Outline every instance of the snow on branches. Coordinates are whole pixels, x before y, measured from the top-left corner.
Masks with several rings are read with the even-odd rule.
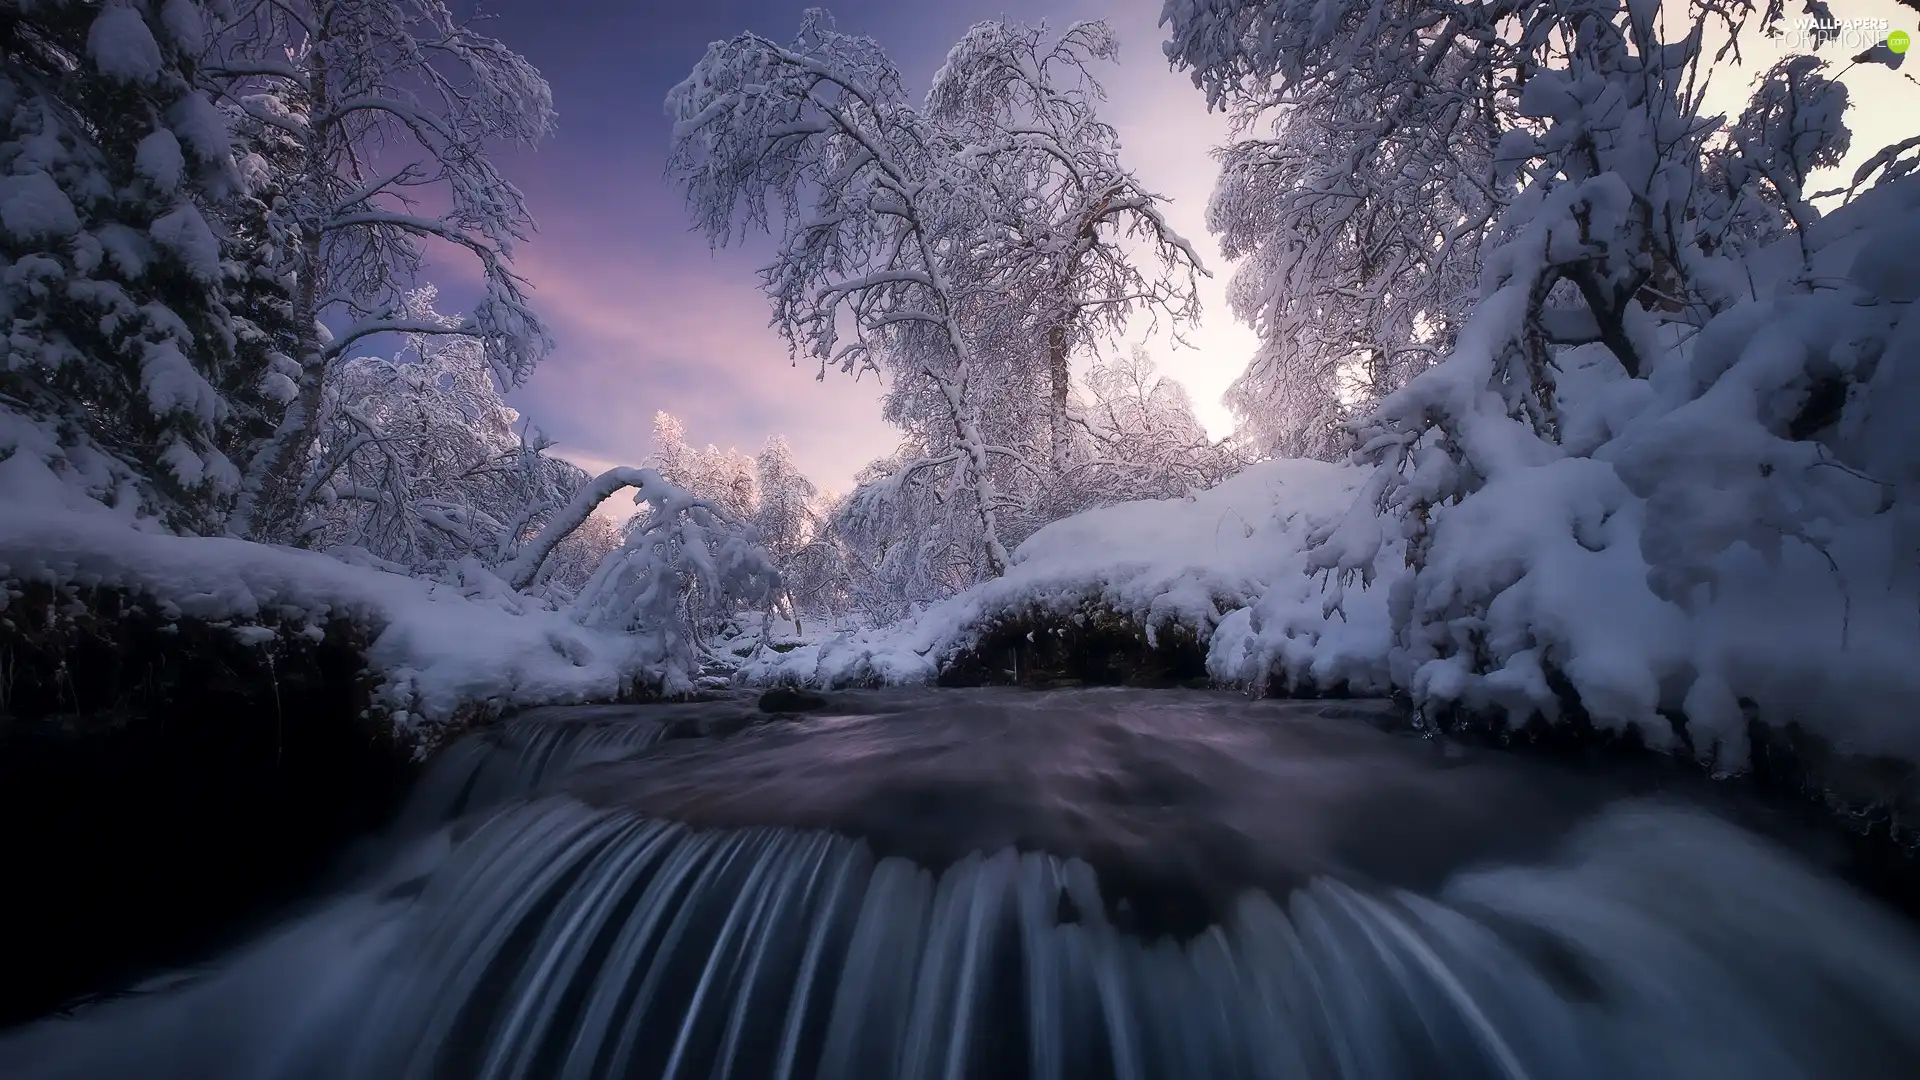
[[[697,498],[649,472],[619,469],[594,479],[557,457],[502,397],[524,381],[549,345],[510,259],[533,225],[522,198],[491,157],[496,146],[535,143],[554,122],[549,88],[526,60],[457,18],[442,0],[279,0],[242,6],[181,0],[50,1],[0,10],[0,316],[9,336],[0,374],[0,501],[23,510],[95,513],[95,531],[115,528],[101,505],[148,531],[229,532],[245,539],[321,548],[354,568],[424,578],[433,594],[518,614],[557,609],[594,628],[628,635],[669,691],[690,685],[699,630],[712,610],[768,605],[780,579],[749,518],[754,475],[749,461],[737,508]],[[444,315],[418,278],[426,259],[453,253],[477,262],[482,296],[466,316]],[[178,550],[252,551],[277,566],[308,568],[317,595],[326,591],[324,560],[197,537]],[[597,507],[630,486],[645,509],[625,532]],[[805,483],[775,467],[779,485]],[[362,353],[397,341],[389,356]]]
[[[1338,615],[1352,579],[1390,589],[1392,681],[1427,709],[1583,719],[1735,770],[1745,764],[1747,720],[1819,717],[1885,744],[1897,692],[1882,642],[1913,642],[1920,548],[1912,528],[1912,442],[1884,423],[1905,402],[1911,374],[1899,332],[1916,289],[1893,249],[1914,242],[1915,189],[1899,176],[1900,149],[1868,165],[1896,178],[1830,215],[1817,212],[1809,182],[1846,152],[1845,91],[1813,56],[1788,57],[1762,76],[1748,108],[1731,123],[1702,112],[1708,31],[1736,44],[1742,26],[1778,22],[1783,8],[1694,0],[1684,21],[1643,0],[1336,3],[1169,0],[1170,51],[1217,104],[1279,118],[1275,136],[1235,147],[1215,205],[1218,223],[1251,242],[1244,297],[1261,323],[1273,386],[1317,393],[1374,470],[1348,516],[1316,526],[1311,564],[1336,578],[1323,601]],[[1396,376],[1372,400],[1334,401],[1326,371],[1423,321],[1439,329],[1430,358]],[[1437,316],[1378,266],[1477,267],[1477,288],[1444,287]],[[1444,220],[1396,201],[1415,193]],[[1273,417],[1284,432],[1313,411]],[[1422,142],[1430,129],[1469,148]]]
[[[1073,439],[1071,359],[1087,346],[1110,344],[1137,312],[1183,325],[1200,314],[1194,278],[1206,272],[1193,248],[1165,220],[1161,198],[1148,190],[1120,163],[1118,134],[1095,111],[1103,93],[1092,66],[1117,56],[1117,42],[1104,22],[1078,22],[1053,39],[1044,28],[989,21],[975,25],[949,53],[926,98],[926,113],[958,150],[961,173],[984,214],[974,246],[984,274],[998,284],[997,299],[1013,310],[993,311],[988,318],[1044,342],[1048,397],[1049,464],[1057,477],[1071,465]],[[1144,269],[1127,244],[1145,250],[1154,265]]]
[[[640,510],[626,528],[623,544],[606,556],[567,609],[576,620],[589,627],[638,635],[646,643],[648,667],[664,672],[663,686],[669,694],[689,690],[697,673],[703,627],[745,605],[749,610],[767,610],[780,589],[780,575],[753,527],[717,504],[668,483],[655,470],[620,468],[604,473],[585,484],[542,534],[534,538],[502,572],[509,583],[522,590],[534,584],[555,544],[579,526],[606,498],[629,487]]]
[[[528,236],[532,222],[519,191],[498,171],[489,148],[500,143],[531,145],[551,130],[554,116],[549,86],[524,59],[455,17],[441,0],[279,0],[236,8],[234,17],[218,26],[209,72],[274,192],[271,229],[282,241],[276,252],[292,282],[292,335],[297,387],[278,429],[254,457],[232,528],[237,533],[286,540],[301,518],[302,466],[319,434],[322,396],[332,370],[368,337],[389,332],[459,336],[477,341],[494,378],[507,389],[521,384],[550,346],[545,330],[528,306],[527,285],[509,268],[515,242]],[[464,252],[480,264],[485,296],[466,319],[454,326],[409,319],[404,305],[429,246]]]
[[[570,498],[586,477],[578,468],[541,452],[547,445],[501,397],[480,341],[458,334],[411,333],[392,357],[361,357],[337,364],[320,403],[320,436],[313,449],[315,465],[296,499],[310,510],[294,537],[317,548],[360,548],[383,560],[428,572],[468,557],[494,563],[514,556],[524,538]],[[399,310],[410,323],[453,329],[463,321],[435,310],[436,291],[429,287],[409,293]]]
[[[1261,346],[1227,396],[1247,436],[1268,453],[1331,459],[1351,448],[1340,426],[1401,385],[1450,346],[1478,277],[1482,242],[1507,196],[1491,172],[1501,110],[1496,74],[1506,54],[1489,30],[1515,8],[1508,3],[1208,3],[1168,0],[1162,19],[1171,25],[1170,59],[1190,69],[1212,105],[1233,111],[1237,141],[1217,153],[1223,168],[1208,214],[1226,256],[1242,260],[1228,295],[1235,312],[1259,333]]]
[[[827,532],[820,490],[800,469],[784,436],[771,435],[757,455],[749,456],[736,449],[691,445],[679,418],[663,411],[656,413],[651,428],[655,449],[648,462],[667,482],[722,507],[732,518],[750,523],[780,576],[779,598],[788,616],[798,619],[802,612],[821,615],[838,614],[844,609],[833,583],[846,554]]]
[[[849,372],[884,369],[936,388],[950,429],[955,486],[969,497],[990,568],[997,574],[1009,563],[998,520],[1007,503],[991,480],[991,448],[980,431],[980,407],[973,388],[981,363],[963,322],[973,283],[951,279],[949,254],[963,245],[967,206],[938,135],[919,113],[903,104],[899,75],[873,41],[836,32],[824,12],[810,10],[795,41],[786,47],[749,33],[713,45],[689,78],[672,90],[666,104],[674,123],[673,174],[684,189],[697,225],[718,243],[730,239],[737,216],[766,227],[768,202],[778,203],[783,214],[780,254],[762,273],[762,285],[773,302],[775,324],[796,349]],[[853,340],[841,340],[841,313],[849,315]]]
[[[0,410],[11,413],[0,461],[25,453],[86,497],[175,528],[204,529],[216,523],[240,482],[231,451],[252,390],[240,377],[229,299],[221,290],[223,247],[206,214],[232,194],[233,182],[226,132],[197,84],[196,59],[203,48],[197,4],[176,0],[166,4],[41,3],[7,10],[0,48],[0,318],[7,336],[0,366]]]
[[[761,275],[778,327],[797,353],[852,374],[872,372],[891,380],[886,413],[907,435],[901,454],[870,477],[848,509],[866,527],[886,520],[899,541],[885,556],[907,580],[967,583],[1006,571],[1009,543],[1045,520],[1044,491],[1072,466],[1080,420],[1073,415],[1070,362],[1074,352],[1110,339],[1138,311],[1182,321],[1197,312],[1193,281],[1200,262],[1161,214],[1160,201],[1119,164],[1117,136],[1096,114],[1100,90],[1091,67],[1115,54],[1106,25],[1081,22],[1054,38],[1041,27],[980,23],[951,51],[922,107],[909,104],[899,74],[872,40],[841,33],[816,9],[789,45],[748,33],[716,44],[666,102],[674,124],[673,176],[686,192],[693,219],[717,244],[731,241],[743,227],[769,228],[780,236],[779,254]],[[1127,244],[1143,248],[1152,266],[1136,263]]]

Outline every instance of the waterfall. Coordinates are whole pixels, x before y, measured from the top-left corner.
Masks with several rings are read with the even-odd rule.
[[[1187,940],[1138,938],[1117,928],[1087,864],[1009,848],[932,870],[829,833],[775,827],[701,831],[560,796],[512,806],[460,837],[445,829],[413,845],[378,879],[181,991],[106,1005],[0,1042],[0,1074],[19,1080],[143,1077],[152,1080],[575,1080],[725,1078],[737,1080],[1089,1080],[1452,1077],[1522,1078],[1907,1077],[1920,1060],[1920,955],[1907,928],[1754,837],[1701,814],[1650,804],[1619,804],[1580,829],[1550,864],[1464,872],[1434,895],[1368,890],[1322,877],[1282,899],[1250,890],[1221,924]]]
[[[584,719],[559,720],[538,716],[509,721],[480,735],[457,742],[436,758],[402,811],[399,832],[410,836],[513,799],[542,791],[583,767],[623,760],[662,740],[668,732],[665,724],[633,721],[630,711],[608,718],[594,718],[591,710],[579,710],[590,714]]]
[[[1912,927],[1775,843],[1682,801],[1585,790],[1567,773],[1394,736],[1309,711],[1199,695],[937,693],[862,699],[806,722],[744,727],[738,702],[682,710],[561,710],[510,722],[446,751],[359,874],[264,938],[194,974],[0,1036],[0,1075],[10,1080],[1678,1080],[1903,1080],[1920,1074],[1920,941]]]

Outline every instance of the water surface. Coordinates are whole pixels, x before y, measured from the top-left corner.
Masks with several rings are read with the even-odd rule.
[[[1388,733],[1389,705],[1261,702],[1199,691],[913,691],[835,694],[825,711],[768,719],[746,699],[667,707],[539,710],[446,752],[390,834],[365,851],[341,889],[244,950],[121,999],[0,1037],[0,1074],[10,1078],[234,1080],[644,1080],[699,1077],[990,1080],[1470,1077],[1911,1077],[1920,1074],[1920,946],[1910,928],[1820,869],[1817,850],[1769,837],[1766,815],[1699,791]]]

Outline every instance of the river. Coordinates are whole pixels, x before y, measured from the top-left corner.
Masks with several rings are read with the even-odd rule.
[[[1199,691],[902,690],[837,693],[814,712],[767,718],[748,696],[687,705],[546,709],[525,715],[442,752],[391,829],[364,844],[321,895],[245,947],[76,1012],[0,1035],[0,1075],[12,1080],[887,1080],[1229,1080],[1233,1078],[1910,1078],[1920,1074],[1920,942],[1912,925],[1828,873],[1819,839],[1713,786],[1630,769],[1578,767],[1397,733],[1389,704],[1258,701]]]

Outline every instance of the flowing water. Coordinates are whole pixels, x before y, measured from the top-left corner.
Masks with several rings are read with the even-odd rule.
[[[1205,1080],[1239,1078],[1909,1078],[1920,1074],[1920,946],[1911,927],[1821,871],[1816,848],[1769,838],[1765,815],[1715,798],[1381,731],[1385,705],[1260,702],[1198,692],[911,691],[838,694],[823,712],[758,722],[750,699],[688,706],[543,710],[454,748],[437,761],[400,823],[359,857],[347,883],[244,950],[76,1013],[0,1036],[0,1075],[12,1080],[569,1080],[694,1078],[880,1080]]]

